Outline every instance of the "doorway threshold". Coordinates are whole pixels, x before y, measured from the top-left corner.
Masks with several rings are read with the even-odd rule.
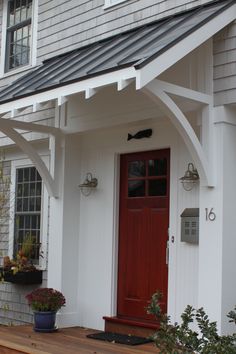
[[[110,332],[131,335],[146,337],[153,335],[158,328],[158,324],[157,322],[153,322],[138,320],[122,318],[114,316],[115,317],[104,316],[103,318],[105,321],[105,331]]]

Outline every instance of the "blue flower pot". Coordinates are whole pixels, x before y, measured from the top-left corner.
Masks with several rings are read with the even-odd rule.
[[[34,314],[34,330],[38,332],[52,332],[56,330],[57,329],[55,326],[56,316],[56,312],[54,311],[43,312],[41,311],[35,311]]]

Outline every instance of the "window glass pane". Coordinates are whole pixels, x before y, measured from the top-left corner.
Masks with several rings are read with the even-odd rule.
[[[136,180],[132,181],[129,181],[128,184],[128,197],[141,197],[145,196],[145,181],[143,180]]]
[[[17,212],[21,212],[22,210],[22,199],[17,198],[16,208]]]
[[[36,194],[37,196],[41,195],[41,183],[39,182],[37,182],[36,187]]]
[[[27,8],[27,19],[31,18],[32,16],[32,0],[31,0],[29,1],[28,2],[26,10]]]
[[[36,211],[40,211],[41,207],[41,197],[37,197],[36,200]]]
[[[28,183],[24,183],[23,186],[23,196],[27,197],[29,194],[29,184]]]
[[[8,26],[11,26],[15,24],[15,3],[14,1],[10,1],[9,3],[9,7],[8,22]]]
[[[148,185],[148,195],[151,196],[165,196],[167,192],[167,186],[166,179],[159,179],[157,180],[149,180]]]
[[[39,173],[37,172],[39,171],[36,171],[37,177],[37,181],[41,181],[41,177]]]
[[[137,161],[133,161],[129,162],[128,169],[128,177],[131,178],[140,177],[144,177],[146,175],[145,166],[145,161],[140,161],[141,160]]]
[[[32,229],[36,229],[37,227],[37,216],[35,215],[34,214],[31,218],[32,225],[31,223],[31,225]]]
[[[21,65],[24,65],[28,63],[29,53],[28,51],[24,51],[26,52],[22,52],[21,59]]]
[[[27,215],[23,218],[25,218],[25,229],[30,229],[30,227],[31,217],[28,215]]]
[[[30,184],[30,196],[34,196],[36,193],[35,186],[35,182],[31,183]]]
[[[23,211],[29,211],[29,202],[28,198],[23,198]]]
[[[30,169],[26,168],[24,170],[24,181],[27,181],[28,183],[29,179],[29,170]]]
[[[30,179],[31,181],[35,181],[36,175],[36,169],[34,168],[30,168]]]
[[[19,8],[17,10],[16,8],[15,17],[15,24],[17,24],[21,22],[21,12]]]
[[[167,160],[165,159],[157,159],[153,160],[149,160],[148,163],[148,175],[151,176],[157,176],[166,175],[167,173]]]
[[[35,198],[30,198],[29,203],[29,210],[31,211],[35,211]]]
[[[23,193],[23,191],[22,184],[18,184],[17,188],[17,192],[16,193],[17,197],[22,197]]]
[[[19,219],[18,225],[19,223],[19,229],[24,229],[25,225],[25,221],[24,223],[25,219],[24,217],[19,217],[18,215],[18,221]]]
[[[17,182],[22,182],[23,180],[23,169],[17,169],[16,174],[17,178]]]
[[[27,9],[24,5],[24,7],[22,7],[21,12],[21,21],[25,21],[27,18]]]

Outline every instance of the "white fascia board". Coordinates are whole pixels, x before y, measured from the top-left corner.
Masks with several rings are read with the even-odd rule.
[[[26,107],[32,106],[36,103],[40,103],[49,101],[57,99],[61,97],[67,97],[74,94],[89,90],[98,88],[116,83],[122,80],[128,80],[136,78],[136,70],[132,67],[127,68],[108,73],[81,81],[56,88],[39,93],[12,101],[6,103],[0,104],[0,114],[6,113],[11,111],[20,109]]]
[[[188,36],[179,42],[142,68],[137,70],[136,88],[141,89],[155,78],[157,77],[162,73],[188,54],[206,41],[230,23],[235,20],[236,16],[236,3],[205,24]]]

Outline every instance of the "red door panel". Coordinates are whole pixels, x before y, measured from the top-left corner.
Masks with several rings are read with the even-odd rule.
[[[166,263],[166,247],[168,235],[169,213],[169,150],[164,150],[141,153],[121,155],[120,204],[119,241],[118,291],[118,316],[135,320],[147,320],[151,317],[146,314],[146,308],[152,294],[158,289],[164,294],[163,305],[163,310],[166,310],[167,296],[167,287],[168,269]]]

